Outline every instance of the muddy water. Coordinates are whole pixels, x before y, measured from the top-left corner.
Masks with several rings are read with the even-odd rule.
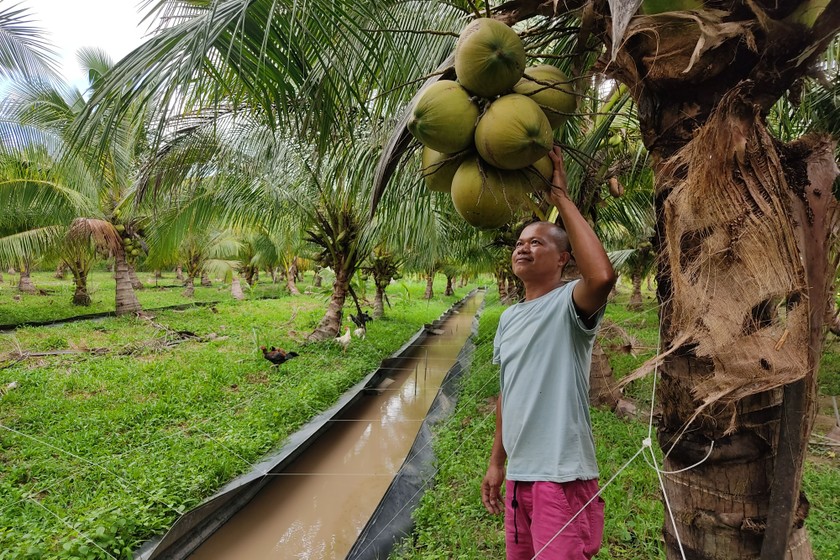
[[[484,296],[480,292],[440,327],[444,333],[428,337],[424,343],[401,368],[393,370],[377,394],[364,396],[283,473],[278,475],[243,509],[190,556],[190,560],[295,559],[344,559],[402,464],[437,393],[442,379],[454,363],[471,330],[472,320]]]

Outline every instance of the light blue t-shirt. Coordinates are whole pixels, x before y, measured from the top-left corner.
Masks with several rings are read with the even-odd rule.
[[[587,328],[579,318],[572,299],[573,288],[577,281],[572,281],[538,298],[513,305],[502,313],[494,343],[493,362],[500,364],[502,407],[502,440],[508,457],[507,480],[563,482],[598,478],[598,472],[589,411],[589,376],[593,344],[604,310],[598,312],[594,328]]]

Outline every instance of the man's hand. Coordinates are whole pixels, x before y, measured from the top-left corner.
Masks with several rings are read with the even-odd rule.
[[[548,155],[554,163],[554,168],[550,193],[551,198],[569,198],[568,191],[568,184],[561,147],[555,145]]]
[[[504,505],[500,493],[500,489],[505,477],[505,468],[491,465],[488,470],[482,482],[481,493],[482,503],[490,514],[501,514],[504,510]]]

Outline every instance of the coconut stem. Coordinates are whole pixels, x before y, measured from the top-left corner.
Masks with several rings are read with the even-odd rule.
[[[546,216],[543,212],[535,203],[529,195],[525,195],[525,202],[536,216],[542,221],[547,221]]]

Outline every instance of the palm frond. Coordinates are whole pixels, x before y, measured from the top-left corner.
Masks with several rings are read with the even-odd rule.
[[[56,63],[57,51],[44,37],[44,31],[33,25],[33,20],[30,12],[19,3],[0,9],[0,77],[9,78],[18,75],[30,80],[39,79],[50,79],[55,81],[58,75]]]
[[[47,253],[52,247],[61,242],[66,230],[66,226],[54,225],[44,227],[34,228],[4,236],[0,236],[0,265],[5,266],[16,266],[18,262],[28,259],[35,259]]]

